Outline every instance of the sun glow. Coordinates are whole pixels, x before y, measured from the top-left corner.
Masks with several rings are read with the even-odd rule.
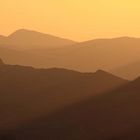
[[[69,38],[76,40],[86,40],[96,38],[108,37],[123,36],[140,36],[140,7],[139,9],[140,4],[140,0],[29,0],[22,1],[16,0],[5,0],[0,2],[0,34],[7,35],[15,30],[20,28],[24,28],[36,30],[64,37]]]

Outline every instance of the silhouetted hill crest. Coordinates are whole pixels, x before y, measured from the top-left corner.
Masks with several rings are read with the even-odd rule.
[[[8,46],[9,47],[15,49],[34,49],[36,48],[41,49],[45,49],[54,47],[54,48],[72,45],[76,43],[76,42],[72,40],[59,37],[58,37],[54,35],[47,34],[36,31],[29,30],[25,29],[19,29],[12,33],[8,36],[0,36],[0,45]]]
[[[7,38],[11,40],[12,42],[10,43],[15,43],[15,45],[20,45],[18,44],[25,45],[34,45],[43,46],[41,45],[45,46],[49,45],[52,46],[56,46],[71,45],[75,43],[75,42],[69,39],[66,39],[52,35],[43,33],[36,31],[24,29],[21,29],[17,30],[8,36]],[[19,42],[20,41],[22,42]]]
[[[22,36],[27,37],[24,35],[31,36],[33,35],[34,36],[39,36],[39,35],[43,36],[43,35],[47,36],[51,37],[49,36],[53,37],[60,38],[52,35],[51,35],[43,33],[36,31],[25,29],[19,29],[9,35],[8,37],[11,38],[15,38],[13,37],[18,38],[16,37],[20,38],[18,37],[24,37]]]

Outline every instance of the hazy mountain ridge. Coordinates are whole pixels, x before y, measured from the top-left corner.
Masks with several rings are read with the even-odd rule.
[[[11,46],[16,49],[26,49],[24,50],[39,48],[41,49],[50,47],[52,48],[65,46],[74,44],[75,43],[77,42],[70,40],[62,38],[47,34],[38,32],[37,31],[33,31],[25,29],[20,29],[18,30],[6,37],[2,37],[0,40],[0,44],[3,45]]]
[[[6,63],[13,64],[25,65],[42,68],[46,68],[57,67],[77,70],[83,72],[94,72],[100,69],[111,72],[115,74],[123,77],[129,79],[133,79],[139,76],[139,72],[140,71],[136,72],[130,69],[124,70],[128,74],[124,74],[123,70],[120,70],[120,68],[126,69],[127,65],[136,62],[140,60],[140,38],[124,37],[108,39],[98,39],[77,43],[78,42],[69,43],[66,45],[60,45],[55,41],[57,37],[52,37],[52,36],[33,31],[23,30],[19,30],[9,36],[11,42],[6,41],[7,44],[0,43],[0,50],[0,56],[5,59]],[[56,44],[57,47],[53,47],[49,46],[47,42],[52,42]],[[25,50],[21,50],[22,45],[28,45],[24,48],[29,48]],[[45,40],[48,46],[41,47]],[[16,45],[16,47],[12,44],[16,44],[17,39],[21,45]],[[37,43],[37,48],[30,42]],[[130,74],[132,76],[129,76],[129,72]],[[53,38],[53,40],[49,38]]]
[[[135,62],[127,64],[111,71],[115,74],[116,74],[121,77],[126,77],[127,79],[131,79],[132,80],[138,77],[140,72],[140,61],[135,61]]]

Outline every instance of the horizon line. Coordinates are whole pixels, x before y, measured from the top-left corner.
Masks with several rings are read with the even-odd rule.
[[[140,37],[125,35],[116,36],[110,37],[93,37],[93,39],[91,38],[92,39],[82,40],[78,40],[69,38],[62,36],[56,35],[49,33],[36,30],[32,29],[22,28],[18,28],[20,29],[17,29],[10,33],[6,35],[2,34],[0,34],[0,36],[7,37],[8,37],[14,33],[15,33],[19,31],[20,31],[24,30],[22,31],[33,32],[40,33],[46,35],[48,35],[60,38],[66,39],[77,42],[78,43],[91,41],[96,40],[100,40],[115,39],[125,38],[134,39],[140,39]]]

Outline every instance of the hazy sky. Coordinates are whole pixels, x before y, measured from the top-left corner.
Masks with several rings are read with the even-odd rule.
[[[135,36],[140,37],[140,0],[0,0],[0,34],[7,35],[17,29],[22,28],[32,29],[46,33],[52,34],[63,37],[70,38],[76,40],[85,40],[97,38],[111,37],[120,36]]]

